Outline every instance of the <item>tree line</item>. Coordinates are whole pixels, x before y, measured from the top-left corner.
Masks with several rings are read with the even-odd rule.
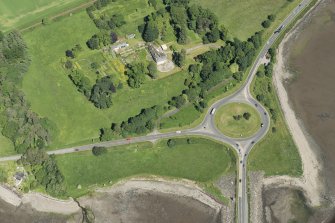
[[[160,106],[153,106],[153,107],[142,109],[138,115],[131,117],[121,123],[112,123],[110,127],[106,128],[102,128],[100,131],[100,141],[107,141],[121,136],[124,137],[137,134],[138,135],[151,132],[155,127],[155,123],[158,119],[163,113],[163,108]]]
[[[44,149],[48,145],[49,145],[56,130],[55,126],[46,118],[42,118],[33,112],[23,93],[20,89],[22,78],[27,71],[30,64],[30,59],[27,52],[27,46],[18,32],[12,32],[6,35],[0,32],[0,123],[0,127],[2,135],[10,139],[13,143],[15,149],[17,153],[24,153],[18,162],[26,167],[28,173],[31,173],[34,177],[27,189],[34,189],[40,185],[49,193],[56,196],[64,194],[63,176],[60,172],[56,162],[54,156],[48,156]]]

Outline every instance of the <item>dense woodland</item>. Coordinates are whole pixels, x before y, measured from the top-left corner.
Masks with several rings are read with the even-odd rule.
[[[35,179],[31,183],[30,188],[34,188],[40,185],[49,193],[55,195],[59,195],[63,193],[62,184],[63,178],[59,171],[56,163],[54,157],[46,155],[48,154],[42,149],[51,142],[52,136],[51,131],[55,130],[52,124],[45,118],[40,118],[36,113],[32,112],[29,104],[25,99],[24,95],[20,88],[23,75],[27,72],[30,62],[25,44],[19,33],[13,32],[6,35],[0,34],[0,127],[2,135],[8,138],[13,142],[16,152],[25,154],[22,158],[22,164],[31,169]]]

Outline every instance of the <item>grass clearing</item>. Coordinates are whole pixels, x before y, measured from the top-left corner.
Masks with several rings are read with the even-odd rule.
[[[177,126],[179,127],[184,126],[190,125],[191,124],[198,118],[201,113],[197,110],[196,109],[193,104],[189,104],[181,109],[183,110],[181,111],[180,111],[173,115],[162,119],[160,123],[160,128],[165,129],[173,128]]]
[[[270,129],[266,136],[258,143],[254,147],[250,153],[248,161],[249,169],[253,171],[260,170],[265,171],[265,176],[280,175],[300,176],[302,173],[302,165],[300,156],[295,144],[294,143],[291,135],[286,125],[282,111],[280,107],[278,99],[274,90],[268,91],[269,84],[273,90],[271,78],[267,77],[255,77],[251,86],[251,90],[254,97],[258,94],[264,93],[266,100],[277,113],[277,117],[275,122],[271,119]],[[275,131],[272,129],[275,128]]]
[[[242,138],[249,137],[256,133],[260,129],[261,120],[259,114],[256,109],[244,103],[230,103],[223,106],[218,109],[215,115],[215,120],[216,126],[224,135],[235,138]],[[243,117],[244,113],[249,113],[250,117],[248,120]],[[238,120],[233,117],[239,116]]]
[[[74,7],[82,3],[89,2],[91,1],[87,0],[33,0],[27,1],[17,0],[2,0],[0,3],[0,30],[4,31],[8,31],[13,29],[17,29],[26,25],[31,24],[35,22],[40,22],[43,18],[53,14],[60,13],[66,10],[66,9]]]
[[[227,27],[230,33],[233,37],[237,37],[243,40],[245,40],[253,34],[258,31],[262,29],[261,23],[265,20],[268,15],[273,14],[277,14],[277,21],[283,20],[291,9],[297,5],[300,1],[295,1],[291,3],[286,0],[251,0],[205,0],[207,1],[199,0],[191,0],[191,4],[193,2],[211,10],[218,16],[219,22]],[[273,23],[273,27],[276,27],[277,22]]]
[[[191,138],[192,142],[189,145],[184,137],[175,139],[177,143],[174,147],[170,148],[166,145],[167,140],[162,140],[156,144],[148,143],[150,142],[130,145],[119,146],[109,150],[106,154],[98,157],[92,155],[91,151],[77,153],[57,156],[57,162],[65,178],[65,182],[70,196],[77,197],[87,193],[96,186],[101,186],[105,184],[114,183],[121,179],[137,175],[156,175],[177,178],[185,178],[202,183],[206,183],[214,181],[220,176],[235,171],[235,156],[232,150],[226,146],[207,139],[199,138]],[[82,189],[76,189],[80,183]]]
[[[6,156],[15,154],[15,151],[13,143],[7,138],[2,135],[0,130],[0,156]]]
[[[114,105],[110,109],[102,110],[95,108],[93,104],[86,99],[85,96],[78,92],[62,67],[61,58],[64,57],[66,49],[70,49],[79,43],[84,47],[86,42],[92,35],[98,31],[86,12],[82,11],[69,17],[64,18],[47,26],[40,27],[30,32],[24,33],[24,38],[27,43],[32,60],[28,73],[24,76],[22,88],[28,100],[31,104],[33,110],[43,117],[47,117],[58,127],[58,135],[53,141],[51,148],[64,147],[82,142],[87,142],[99,136],[99,129],[102,127],[108,127],[113,122],[120,122],[139,113],[142,108],[150,107],[154,105],[164,104],[173,96],[179,95],[185,87],[183,83],[187,74],[183,71],[158,80],[152,81],[148,81],[140,88],[136,89],[132,89],[126,86],[113,95],[113,101]]]

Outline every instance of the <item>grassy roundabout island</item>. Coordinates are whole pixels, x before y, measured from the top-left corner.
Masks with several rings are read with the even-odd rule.
[[[261,123],[261,119],[256,109],[244,103],[230,103],[219,108],[215,115],[215,120],[216,126],[224,135],[235,138],[243,138],[251,136],[257,132],[260,127]]]

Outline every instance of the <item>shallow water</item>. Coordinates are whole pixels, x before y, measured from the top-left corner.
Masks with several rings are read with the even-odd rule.
[[[131,223],[214,223],[219,223],[221,216],[216,211],[200,202],[191,198],[169,194],[166,194],[154,191],[149,191],[138,189],[131,189],[126,192],[98,193],[91,197],[78,199],[81,205],[91,210],[94,214],[96,222],[111,222],[120,223],[124,222]]]
[[[318,145],[321,150],[321,156],[324,163],[326,178],[328,186],[332,185],[330,189],[334,189],[335,181],[335,85],[335,1],[325,1],[308,21],[298,35],[298,38],[294,39],[289,45],[290,57],[290,67],[297,74],[295,80],[288,85],[288,92],[290,100],[297,115],[302,121],[307,131]]]
[[[289,98],[294,110],[303,123],[304,127],[318,147],[317,151],[321,158],[323,167],[324,167],[321,174],[324,178],[327,189],[326,194],[324,194],[325,201],[335,198],[335,99],[335,0],[324,0],[312,13],[298,28],[298,33],[289,42],[286,46],[289,54],[289,59],[287,63],[291,71],[295,74],[295,78],[287,86]]]

